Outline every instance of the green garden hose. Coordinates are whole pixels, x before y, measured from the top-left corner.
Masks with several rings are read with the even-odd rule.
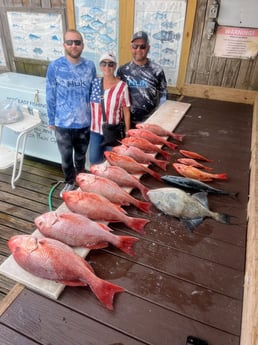
[[[59,181],[53,185],[50,190],[48,197],[48,202],[49,210],[52,211],[53,209],[52,200],[52,196],[56,188],[62,183],[64,183],[64,181]]]

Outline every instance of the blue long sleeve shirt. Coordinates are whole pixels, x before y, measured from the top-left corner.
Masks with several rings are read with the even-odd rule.
[[[49,64],[46,77],[46,99],[49,124],[64,128],[82,128],[90,126],[91,118],[90,102],[91,86],[92,81],[96,76],[96,69],[93,61],[81,58],[78,64],[71,64],[65,57],[61,57]]]

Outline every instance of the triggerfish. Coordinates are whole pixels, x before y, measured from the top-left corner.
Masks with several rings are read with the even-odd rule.
[[[103,305],[105,305],[108,310],[113,310],[113,298],[116,293],[124,291],[122,287],[115,285],[96,276],[91,266],[81,257],[77,254],[67,245],[54,239],[46,238],[39,239],[30,235],[17,235],[12,237],[8,242],[9,248],[17,264],[30,273],[38,277],[55,281],[68,286],[89,286],[95,295]]]
[[[210,211],[208,207],[208,201],[206,192],[201,192],[191,195],[177,188],[169,187],[160,188],[151,190],[147,193],[152,203],[160,210],[165,214],[178,218],[184,225],[188,229],[192,231],[200,224],[203,222],[204,218],[212,218],[217,221],[225,224],[229,224],[230,220],[229,215],[219,213]]]

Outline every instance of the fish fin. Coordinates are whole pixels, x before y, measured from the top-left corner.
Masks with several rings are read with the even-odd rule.
[[[140,185],[137,187],[140,191],[143,197],[146,201],[150,201],[150,200],[147,194],[149,190],[150,189],[145,186],[141,184],[142,185]]]
[[[185,134],[177,134],[172,132],[170,135],[172,138],[178,141],[183,142],[183,138],[185,137]]]
[[[89,244],[88,244],[84,247],[91,249],[100,249],[108,247],[109,243],[104,241],[102,242],[95,243]]]
[[[159,159],[155,160],[154,164],[155,164],[159,167],[164,171],[168,170],[167,169],[167,165],[169,164],[169,161],[161,160],[157,160]]]
[[[113,231],[112,229],[107,226],[107,225],[102,223],[98,223],[98,224],[103,230],[108,231],[108,232]]]
[[[203,222],[203,218],[196,218],[194,219],[180,219],[181,223],[189,230],[190,230],[192,233],[194,229]]]
[[[174,150],[179,146],[173,143],[167,142],[166,145],[167,146],[171,149]]]
[[[124,252],[131,256],[135,256],[136,255],[133,249],[133,245],[138,241],[138,238],[130,236],[119,236],[119,243],[115,246]]]
[[[139,233],[144,234],[144,228],[146,224],[150,222],[150,220],[142,218],[136,218],[128,217],[128,222],[127,220],[126,225],[130,227],[133,230]]]
[[[148,168],[146,168],[146,172],[147,172],[156,179],[160,181],[162,181],[161,176],[161,175],[154,171]]]
[[[192,197],[197,200],[205,207],[208,209],[209,208],[208,203],[208,196],[207,198],[208,193],[203,191],[201,192],[200,192],[192,194]]]
[[[230,216],[226,214],[219,214],[217,220],[222,223],[225,224],[230,224]]]
[[[224,180],[228,180],[228,175],[226,173],[223,173],[219,174],[215,174],[216,177],[215,178]]]
[[[171,154],[161,149],[158,151],[166,160],[169,160],[171,155]]]
[[[148,214],[151,214],[152,213],[150,209],[152,205],[150,202],[146,202],[138,200],[137,201],[135,204],[139,209]]]
[[[59,220],[59,216],[56,211],[54,213],[55,217],[52,223],[50,224],[53,225]]]
[[[56,281],[67,286],[86,286],[89,285],[85,282],[84,282],[77,280],[73,281],[61,280]]]
[[[114,295],[119,292],[123,292],[124,288],[106,281],[99,278],[96,283],[92,284],[90,284],[90,286],[95,295],[99,300],[107,309],[112,310],[113,310],[113,303]]]

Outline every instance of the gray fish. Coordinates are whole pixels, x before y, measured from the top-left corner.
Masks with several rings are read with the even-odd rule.
[[[234,196],[237,196],[238,193],[230,192],[219,189],[214,188],[205,183],[202,182],[194,179],[178,176],[169,175],[165,175],[161,177],[162,179],[175,187],[182,187],[188,189],[196,190],[200,191],[204,191],[208,193],[218,194]]]
[[[184,225],[188,230],[193,231],[196,227],[202,223],[205,218],[211,218],[221,223],[228,224],[230,223],[230,219],[229,215],[219,213],[210,211],[208,207],[208,201],[206,192],[201,192],[191,195],[177,188],[168,187],[149,190],[147,194],[151,202],[155,205],[157,209],[161,210],[164,214],[172,216],[178,218]]]

